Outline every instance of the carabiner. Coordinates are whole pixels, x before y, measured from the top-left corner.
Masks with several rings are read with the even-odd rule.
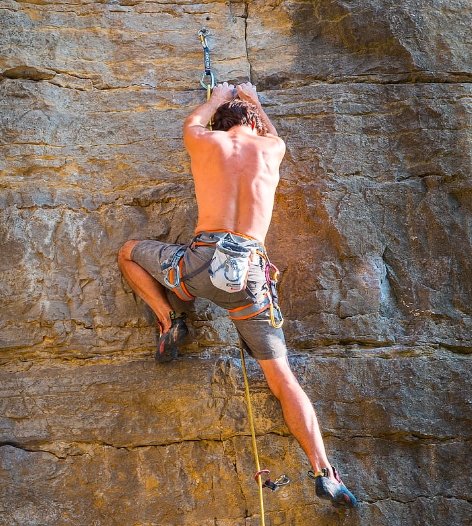
[[[210,73],[204,72],[200,81],[201,86],[205,89],[209,89],[207,88],[213,89],[215,85],[215,78],[213,73],[210,69]],[[210,77],[210,82],[209,84],[205,82],[206,77]]]
[[[205,29],[207,28],[202,28],[198,33],[198,35],[199,37],[203,48],[207,47],[206,36],[209,35],[209,30]]]

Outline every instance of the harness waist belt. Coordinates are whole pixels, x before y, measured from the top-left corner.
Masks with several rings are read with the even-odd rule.
[[[250,247],[253,246],[265,252],[264,244],[260,241],[250,236],[235,232],[231,231],[215,230],[217,231],[204,231],[197,233],[194,239],[192,244],[196,246],[207,246],[212,245],[216,243],[221,239],[229,234],[235,242],[244,243],[245,245]]]

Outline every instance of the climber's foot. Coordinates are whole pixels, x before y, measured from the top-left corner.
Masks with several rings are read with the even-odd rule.
[[[188,334],[188,329],[184,320],[186,316],[182,314],[176,317],[175,313],[171,313],[171,317],[172,323],[171,327],[167,332],[163,333],[160,331],[157,337],[155,360],[160,363],[171,361],[178,357],[178,346]]]
[[[358,506],[357,500],[353,494],[349,491],[343,483],[335,467],[332,468],[335,481],[330,477],[328,468],[324,468],[316,474],[309,470],[308,475],[315,480],[315,490],[317,496],[323,499],[330,500],[333,506],[337,508],[354,508]]]

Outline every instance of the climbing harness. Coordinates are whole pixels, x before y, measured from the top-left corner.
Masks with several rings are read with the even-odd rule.
[[[253,414],[252,409],[247,371],[243,347],[240,341],[240,348],[241,364],[243,373],[245,393],[246,402],[251,435],[252,448],[256,467],[256,472],[254,477],[258,485],[259,493],[259,501],[261,513],[261,526],[265,526],[265,515],[263,493],[263,487],[276,491],[280,487],[284,486],[290,483],[290,479],[286,475],[282,475],[274,481],[271,481],[268,477],[263,483],[262,479],[262,475],[269,475],[270,471],[266,469],[261,469],[260,464],[257,446]]]
[[[245,305],[239,306],[228,310],[228,314],[233,321],[250,319],[269,309],[270,316],[268,321],[276,330],[283,325],[283,317],[278,302],[277,283],[280,273],[276,266],[271,263],[263,245],[255,239],[237,232],[219,231],[213,231],[209,237],[204,233],[196,237],[190,246],[215,246],[215,252],[208,269],[212,283],[216,287],[229,292],[234,292],[245,289],[247,294],[253,301]],[[265,275],[265,291],[262,299],[256,300],[256,296],[246,286],[246,277],[250,261],[257,256],[261,257],[260,265]],[[189,279],[204,269],[205,265],[186,277],[184,279]],[[236,240],[234,236],[245,238],[247,241]]]
[[[252,302],[247,305],[242,306],[232,309],[228,309],[229,316],[231,320],[236,321],[250,319],[270,308],[270,301],[269,294],[266,293],[263,300],[257,303]],[[268,323],[271,323],[269,319]]]

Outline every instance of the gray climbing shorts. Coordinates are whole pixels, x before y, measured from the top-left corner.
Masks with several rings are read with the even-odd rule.
[[[215,242],[226,233],[216,232],[204,232],[197,235],[190,245],[168,244],[153,240],[139,241],[132,250],[131,259],[143,268],[165,287],[176,293],[176,289],[170,288],[162,268],[163,263],[170,261],[179,249],[186,248],[182,258],[181,269],[185,292],[190,296],[204,298],[227,310],[237,330],[243,346],[251,356],[258,360],[268,360],[286,356],[287,350],[282,328],[275,329],[270,323],[270,313],[267,303],[268,286],[265,273],[264,247],[255,240],[254,245],[259,252],[251,259],[246,290],[230,293],[217,288],[211,283],[208,270],[215,248]],[[244,317],[249,308],[251,313],[248,317]],[[240,237],[233,234],[234,239]],[[247,241],[246,237],[240,240]]]

